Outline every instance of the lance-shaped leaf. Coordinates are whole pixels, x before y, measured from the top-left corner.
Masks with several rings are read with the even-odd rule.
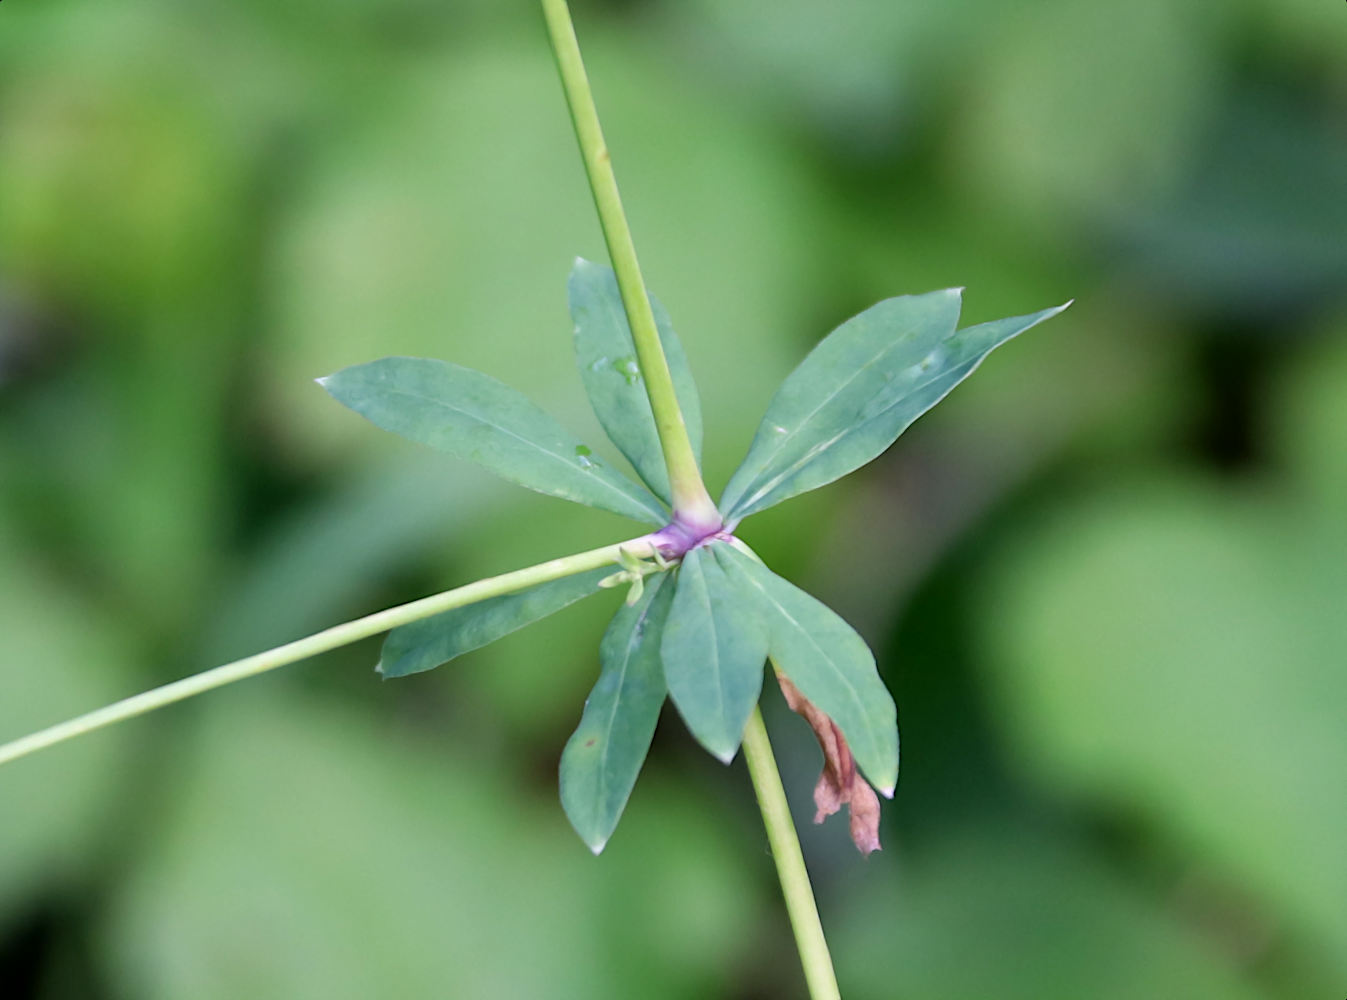
[[[823,341],[789,377],[773,401],[743,465],[732,479],[720,506],[732,523],[799,493],[825,485],[865,464],[887,449],[900,434],[976,368],[991,350],[1027,329],[1065,309],[1065,305],[1026,316],[1003,319],[952,332],[957,318],[957,290],[888,301],[848,322]],[[889,303],[898,303],[869,323],[851,326]],[[886,349],[879,344],[885,330],[894,338]]]
[[[723,542],[688,551],[676,575],[676,588],[661,645],[661,656],[667,688],[690,731],[707,750],[727,764],[740,746],[745,725],[760,695],[768,642],[756,603],[731,582],[718,558]]]
[[[796,463],[810,458],[828,460],[832,442],[857,424],[866,408],[900,372],[916,364],[956,328],[960,306],[960,288],[885,300],[846,321],[818,343],[782,384],[769,405],[745,459],[730,480],[720,502],[723,513],[740,517],[758,508],[781,474]]]
[[[613,269],[577,258],[567,285],[578,368],[592,408],[606,433],[650,488],[667,503],[671,500],[668,478],[654,417],[637,360],[634,343]],[[684,351],[662,306],[653,296],[649,297],[657,328],[695,455],[700,458],[702,430],[699,396]]]
[[[560,766],[560,789],[563,806],[575,830],[596,855],[602,850],[615,829],[646,758],[666,692],[660,657],[660,643],[675,588],[669,573],[652,579],[635,605],[620,607],[599,644],[601,673],[587,700],[580,723],[564,749]]]
[[[481,464],[504,478],[534,490],[658,525],[668,522],[668,514],[653,495],[604,462],[528,398],[488,375],[443,361],[413,358],[391,357],[342,370],[319,381],[333,397],[382,428],[466,460]]]
[[[506,635],[556,612],[600,589],[600,583],[610,572],[609,566],[538,585],[516,593],[499,596],[451,610],[393,629],[385,641],[377,670],[386,678],[399,677],[432,669],[466,652],[480,648]]]
[[[874,657],[864,640],[834,611],[733,546],[727,545],[718,553],[735,586],[759,602],[761,618],[766,627],[770,654],[777,667],[817,709],[824,713],[838,726],[865,776],[886,796],[892,796],[899,767],[899,743],[894,702],[878,673]]]

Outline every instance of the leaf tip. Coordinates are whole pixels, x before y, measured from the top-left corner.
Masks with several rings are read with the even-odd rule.
[[[332,376],[328,375],[315,378],[314,382],[326,389],[328,383]]]
[[[733,761],[737,753],[737,746],[724,751],[716,749],[711,750],[712,755],[723,764],[728,765]]]
[[[886,799],[892,800],[895,793],[895,785],[891,784],[884,787],[879,787],[878,790]]]
[[[597,841],[585,841],[588,847],[594,856],[599,856],[605,848],[608,841],[607,837]]]

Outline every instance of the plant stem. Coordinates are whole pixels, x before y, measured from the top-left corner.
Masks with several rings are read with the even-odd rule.
[[[670,479],[675,517],[693,525],[719,526],[722,520],[703,483],[676,395],[642,276],[566,0],[541,0],[551,41],[600,221],[617,278]],[[760,710],[756,706],[743,737],[744,753],[761,808],[812,1000],[841,1000],[800,847]]]
[[[445,611],[618,562],[623,550],[639,557],[653,556],[655,547],[644,537],[574,554],[476,582],[344,623],[273,649],[244,658],[128,698],[0,746],[0,765],[62,742],[246,678],[251,677]]]
[[[809,991],[812,1000],[841,1000],[828,946],[823,931],[808,874],[760,709],[755,708],[744,733],[743,749],[764,821]]]
[[[681,410],[679,406],[638,261],[570,14],[566,0],[541,0],[554,53],[602,229],[619,286],[668,471],[675,515],[695,525],[719,526],[720,516],[703,483]]]

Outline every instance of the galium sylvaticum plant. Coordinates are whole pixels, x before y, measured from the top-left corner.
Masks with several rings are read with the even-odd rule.
[[[865,642],[840,616],[769,569],[737,535],[746,517],[837,479],[878,456],[913,422],[973,371],[991,350],[1066,306],[959,329],[960,289],[888,298],[842,324],[815,347],[775,393],[744,460],[715,504],[698,471],[702,427],[696,385],[669,318],[644,287],[565,0],[543,0],[544,13],[613,267],[577,260],[569,278],[569,296],[579,374],[598,421],[639,477],[639,483],[611,466],[525,397],[490,376],[445,361],[392,357],[345,369],[318,381],[335,399],[386,430],[475,463],[529,489],[624,515],[653,529],[614,544],[552,560],[395,607],[144,693],[0,747],[0,763],[216,687],[388,630],[378,669],[386,679],[427,671],[608,587],[626,588],[626,598],[599,642],[600,674],[560,760],[560,793],[565,812],[584,842],[597,854],[611,837],[639,774],[665,698],[671,698],[693,736],[720,761],[729,762],[742,747],[760,803],[812,997],[836,997],[837,986],[798,844],[758,706],[767,661],[791,708],[810,722],[824,752],[824,770],[815,790],[818,820],[848,805],[852,838],[865,854],[878,848],[879,794],[892,797],[900,763],[896,711]]]

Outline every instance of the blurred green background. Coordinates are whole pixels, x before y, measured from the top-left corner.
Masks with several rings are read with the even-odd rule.
[[[743,453],[774,386],[827,329],[884,296],[964,284],[966,324],[1077,299],[1073,310],[1005,348],[882,458],[850,479],[751,520],[743,533],[774,565],[835,607],[870,639],[899,704],[905,764],[879,856],[859,858],[840,819],[814,829],[809,797],[820,759],[807,729],[771,694],[767,707],[848,1000],[1338,998],[1347,988],[1347,11],[1329,0],[901,0],[610,0],[574,10],[648,279],[671,311],[702,384],[709,483],[717,491]],[[381,433],[329,401],[311,379],[389,353],[449,358],[500,376],[598,443],[571,361],[564,282],[573,255],[605,259],[536,5],[495,0],[10,0],[0,8],[0,739],[382,606],[622,536],[618,519],[525,492]],[[556,798],[556,763],[592,680],[610,593],[431,675],[380,684],[371,641],[0,770],[0,990],[8,997],[175,1000],[409,997],[780,998],[804,992],[743,764],[721,768],[667,715],[621,828],[597,861],[571,832]]]

